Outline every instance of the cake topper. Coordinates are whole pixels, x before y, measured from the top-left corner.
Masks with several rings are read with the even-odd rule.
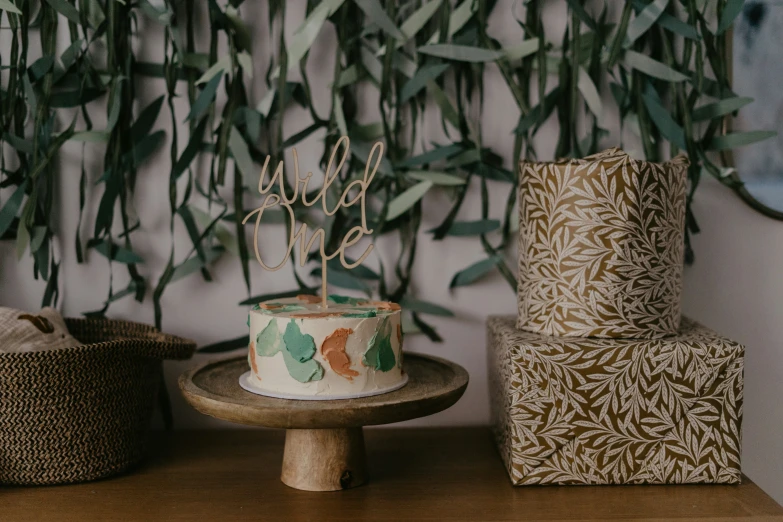
[[[328,209],[326,193],[341,171],[350,152],[350,139],[346,136],[342,136],[333,147],[324,177],[323,185],[314,198],[308,201],[307,196],[307,188],[313,172],[308,172],[304,177],[300,177],[298,157],[296,148],[292,149],[295,177],[293,185],[293,195],[289,197],[285,188],[284,160],[280,161],[268,184],[264,184],[271,156],[265,158],[258,184],[259,195],[266,195],[262,205],[251,212],[244,218],[243,225],[256,213],[256,221],[254,229],[254,248],[256,257],[259,263],[265,270],[276,271],[283,267],[291,255],[295,243],[299,240],[300,267],[305,265],[307,256],[316,240],[320,241],[319,252],[321,257],[322,273],[321,306],[327,308],[327,262],[339,255],[340,263],[347,269],[352,269],[361,264],[375,247],[371,243],[354,263],[347,263],[345,256],[345,249],[357,243],[366,234],[371,234],[374,230],[367,228],[366,211],[366,192],[378,169],[383,158],[384,148],[382,141],[376,142],[370,151],[363,178],[356,179],[347,184],[334,208]],[[308,226],[304,222],[295,233],[296,219],[291,204],[299,198],[300,184],[302,204],[307,207],[314,206],[320,199],[325,216],[332,216],[342,207],[350,207],[358,202],[360,206],[361,224],[350,229],[344,237],[339,248],[330,254],[325,253],[325,233],[322,227],[315,229],[307,241]],[[279,204],[288,211],[290,230],[286,254],[277,266],[270,267],[262,259],[258,244],[259,229],[264,211]],[[334,168],[335,158],[343,144],[343,152],[338,165]],[[276,181],[279,185],[279,194],[271,192]],[[355,194],[351,200],[351,191]]]

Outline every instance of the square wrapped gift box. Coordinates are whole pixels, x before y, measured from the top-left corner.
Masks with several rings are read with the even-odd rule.
[[[740,456],[744,347],[684,317],[678,335],[659,340],[574,338],[558,338],[517,330],[514,317],[489,317],[487,326],[493,432],[502,458],[514,485],[594,484],[740,483]]]

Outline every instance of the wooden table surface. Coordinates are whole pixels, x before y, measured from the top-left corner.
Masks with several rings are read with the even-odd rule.
[[[537,520],[783,520],[783,509],[749,480],[738,486],[512,487],[486,428],[464,428],[460,429],[365,429],[371,478],[368,485],[340,492],[316,493],[293,490],[279,481],[284,431],[265,430],[207,431],[158,434],[148,460],[133,472],[107,480],[79,485],[35,488],[0,488],[0,521],[5,522],[43,521],[158,520],[250,521],[254,520],[293,521],[376,521],[453,520],[476,521]]]

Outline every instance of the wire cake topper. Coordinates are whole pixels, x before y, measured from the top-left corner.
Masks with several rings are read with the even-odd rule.
[[[256,213],[256,221],[254,229],[254,247],[256,258],[263,269],[270,271],[277,271],[285,265],[292,253],[295,243],[299,241],[300,267],[305,265],[307,256],[316,240],[320,241],[319,252],[321,257],[322,273],[321,306],[327,308],[327,262],[339,255],[341,265],[347,269],[352,269],[361,264],[373,250],[374,245],[370,244],[359,258],[354,263],[347,263],[345,256],[345,249],[357,243],[366,234],[372,234],[373,230],[368,228],[366,217],[366,192],[380,165],[384,154],[384,146],[382,142],[376,142],[370,152],[363,177],[352,181],[345,187],[340,198],[333,209],[329,209],[326,199],[326,193],[341,171],[350,153],[350,139],[346,136],[342,136],[333,147],[324,177],[323,185],[313,200],[307,201],[307,188],[313,173],[308,171],[304,177],[300,177],[298,157],[296,148],[292,149],[295,177],[292,196],[286,195],[284,167],[284,160],[280,160],[269,183],[264,185],[270,159],[268,155],[264,162],[258,184],[259,195],[266,195],[262,205],[251,212],[244,218],[243,225]],[[302,204],[308,207],[315,205],[320,199],[325,216],[332,216],[341,208],[347,208],[359,202],[361,209],[361,224],[350,229],[343,238],[339,248],[330,254],[325,253],[325,233],[322,227],[315,229],[307,241],[308,226],[303,222],[295,233],[296,218],[291,204],[299,198],[300,184]],[[259,229],[264,211],[279,204],[288,211],[290,230],[286,254],[278,265],[270,267],[262,259],[258,244]],[[344,143],[343,152],[338,165],[333,169],[337,154]],[[270,193],[276,181],[279,185],[279,193]],[[352,190],[356,194],[350,200]]]

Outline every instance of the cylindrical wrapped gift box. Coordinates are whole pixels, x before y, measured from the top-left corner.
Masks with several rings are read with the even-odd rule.
[[[520,225],[519,248],[518,327],[523,330],[558,336],[656,339],[676,334],[679,328],[683,262],[687,158],[682,155],[662,164],[635,160],[619,149],[611,149],[582,159],[554,162],[521,162],[519,194]]]

